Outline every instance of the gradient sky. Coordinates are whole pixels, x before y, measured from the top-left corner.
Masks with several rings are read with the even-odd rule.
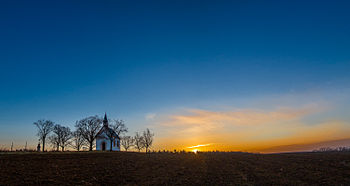
[[[37,143],[36,130],[32,123],[39,119],[50,119],[60,124],[73,127],[76,120],[92,115],[103,115],[105,111],[111,117],[125,120],[131,135],[148,127],[155,132],[155,149],[194,149],[189,147],[199,145],[201,150],[235,150],[268,152],[311,149],[322,143],[350,145],[350,10],[350,3],[346,1],[239,1],[132,1],[9,1],[0,1],[0,147],[9,147],[13,140],[18,149],[28,141],[32,147]]]

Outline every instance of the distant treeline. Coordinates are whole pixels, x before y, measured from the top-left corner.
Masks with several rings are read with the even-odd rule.
[[[36,152],[38,151],[35,149],[14,149],[11,151],[11,149],[6,149],[8,148],[1,147],[0,150],[0,152]]]
[[[335,148],[329,147],[324,147],[320,148],[312,151],[315,152],[350,152],[350,147],[333,147]]]
[[[181,154],[192,154],[211,153],[221,153],[219,154],[228,153],[247,154],[258,154],[260,153],[255,153],[236,151],[220,151],[216,150],[214,151],[200,151],[192,152],[194,151],[176,150],[153,150],[149,150],[148,153],[162,153]],[[337,147],[333,148],[329,147],[325,147],[317,149],[316,149],[311,152],[350,152],[350,147]],[[37,152],[37,150],[35,149],[14,149],[12,150],[7,148],[1,147],[0,148],[0,152]],[[57,150],[53,149],[49,150],[45,151],[47,152],[58,152]],[[70,152],[72,152],[73,151],[67,150],[65,151]]]
[[[192,154],[207,153],[231,153],[248,154],[252,154],[248,152],[234,151],[221,151],[217,150],[209,151],[198,151],[200,150],[193,152],[195,151],[191,151],[179,150],[181,151],[175,150],[171,151],[167,150],[160,150],[156,151],[154,150],[150,152],[153,153],[171,153],[175,154],[180,153],[188,153]]]

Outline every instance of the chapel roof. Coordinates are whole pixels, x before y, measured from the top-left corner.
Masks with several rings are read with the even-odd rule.
[[[103,122],[103,125],[99,132],[98,132],[96,136],[98,137],[104,132],[106,132],[110,133],[115,137],[119,139],[120,139],[120,138],[116,132],[108,126],[108,121],[106,113],[105,114]]]

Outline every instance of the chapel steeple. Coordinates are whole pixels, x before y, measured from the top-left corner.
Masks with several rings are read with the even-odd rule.
[[[103,122],[103,126],[108,127],[108,121],[106,113],[105,114]]]

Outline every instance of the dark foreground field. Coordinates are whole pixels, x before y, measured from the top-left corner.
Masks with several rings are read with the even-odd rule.
[[[350,185],[350,153],[308,153],[264,155],[248,154],[218,153],[180,154],[170,154],[166,153],[148,154],[118,152],[110,153],[86,153],[56,153],[0,154],[0,185],[46,185],[50,184],[95,185],[105,184],[116,185],[171,185],[175,184],[184,185],[284,185],[307,185],[311,184],[342,185]]]

